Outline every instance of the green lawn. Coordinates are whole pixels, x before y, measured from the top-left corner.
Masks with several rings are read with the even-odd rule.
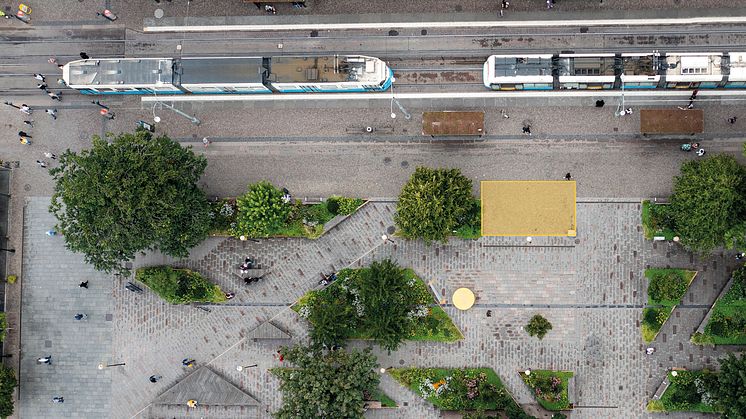
[[[683,269],[655,268],[651,268],[645,270],[645,277],[650,281],[657,275],[664,275],[670,273],[676,273],[682,278],[686,284],[686,288],[677,298],[668,300],[655,300],[648,294],[648,304],[650,307],[643,308],[643,317],[641,325],[642,335],[645,342],[649,343],[653,341],[665,322],[670,316],[676,305],[679,305],[689,286],[696,276],[697,272]]]
[[[726,294],[716,302],[713,308],[713,312],[705,328],[704,334],[692,336],[692,342],[697,343],[721,344],[742,345],[746,345],[746,269],[742,268],[733,272],[733,284]]]
[[[655,204],[645,199],[642,203],[642,222],[645,239],[652,240],[656,236],[663,236],[667,240],[671,240],[677,235],[674,231],[667,228],[660,229],[653,226],[651,220],[651,212],[655,210],[651,207],[661,204]]]
[[[668,377],[670,384],[659,400],[650,400],[647,406],[648,410],[654,412],[671,412],[680,411],[710,413],[719,413],[714,407],[701,402],[701,395],[696,392],[696,386],[693,381],[704,373],[698,369],[693,371],[678,371],[675,377],[669,372]]]
[[[388,370],[392,377],[415,393],[432,403],[436,407],[442,410],[506,410],[521,411],[521,409],[504,387],[498,375],[490,368],[449,369],[437,368],[397,368]],[[480,381],[483,373],[485,383],[495,387],[488,388],[483,384],[479,385],[481,391],[476,393],[480,396],[471,399],[467,396],[468,390],[465,380],[472,380],[478,376]],[[441,383],[447,383],[440,394],[433,387]]]
[[[568,380],[575,374],[570,371],[532,370],[529,376],[524,373],[520,373],[521,378],[532,390],[536,399],[543,408],[551,411],[568,410],[572,408],[568,399]],[[561,379],[561,391],[553,394],[547,386],[548,382],[554,377]]]
[[[382,407],[391,408],[396,408],[397,406],[396,402],[392,399],[385,393],[379,388],[376,393],[371,396],[372,400],[376,400],[381,402]]]

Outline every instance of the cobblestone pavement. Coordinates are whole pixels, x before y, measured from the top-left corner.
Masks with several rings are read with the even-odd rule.
[[[578,238],[536,237],[530,244],[524,238],[484,238],[474,241],[458,240],[427,246],[420,242],[395,239],[394,243],[383,243],[380,237],[393,223],[394,203],[372,202],[318,240],[272,239],[257,243],[214,238],[195,249],[188,260],[172,261],[154,253],[138,259],[137,266],[170,262],[200,271],[227,291],[236,291],[236,298],[224,304],[208,306],[209,312],[191,306],[168,306],[148,291],[141,295],[123,290],[124,278],[115,278],[113,289],[104,292],[92,311],[113,312],[113,324],[102,322],[101,335],[93,337],[88,330],[64,329],[55,333],[70,344],[52,354],[61,357],[73,356],[90,336],[91,362],[112,351],[111,360],[125,360],[128,365],[100,373],[83,361],[78,368],[60,369],[45,377],[34,376],[43,369],[33,363],[36,352],[24,350],[21,405],[26,417],[52,417],[40,409],[41,390],[32,398],[27,390],[44,378],[88,387],[77,395],[94,398],[112,395],[110,404],[91,404],[111,412],[110,417],[179,417],[264,418],[280,407],[279,383],[266,369],[281,365],[272,355],[284,341],[257,341],[245,338],[250,331],[268,320],[290,334],[292,343],[307,339],[307,325],[287,306],[316,285],[321,274],[390,257],[413,269],[447,299],[459,286],[474,289],[478,302],[473,309],[462,313],[448,304],[445,308],[466,338],[454,344],[411,342],[391,354],[375,349],[383,367],[486,366],[496,370],[520,404],[536,404],[517,372],[526,368],[568,369],[576,372],[577,407],[572,417],[646,417],[644,406],[670,367],[715,367],[717,358],[728,350],[691,346],[689,338],[722,286],[735,261],[730,255],[717,255],[705,263],[676,247],[642,240],[639,202],[587,200],[578,203]],[[654,343],[658,351],[646,358],[639,328],[646,287],[642,271],[649,266],[684,267],[700,271],[685,299]],[[198,366],[206,366],[259,401],[259,407],[209,408],[187,411],[185,407],[150,404],[162,393],[193,372],[179,363],[185,357],[195,358]],[[26,244],[26,277],[34,293],[41,282],[62,288],[59,292],[76,292],[41,268],[44,256],[62,253],[62,240],[44,236],[44,208],[38,200],[27,205]],[[400,404],[400,409],[369,412],[368,417],[438,418],[441,413],[385,375],[380,387]],[[270,273],[260,282],[247,287],[234,275],[234,267],[250,255]],[[542,340],[529,337],[521,328],[537,312],[550,319],[555,328]],[[41,345],[44,338],[32,328],[23,346]],[[30,295],[31,310],[49,310],[46,301]],[[85,269],[76,267],[73,255],[65,266],[77,279]],[[235,366],[254,363],[260,367],[237,372]],[[147,381],[152,373],[164,377],[156,385]],[[60,313],[47,313],[47,319],[64,318]],[[107,333],[113,334],[113,350],[108,347]],[[77,417],[96,417],[82,409]],[[44,318],[40,314],[31,317],[45,326]],[[352,347],[366,346],[361,342],[353,342]],[[696,417],[690,413],[673,417]]]

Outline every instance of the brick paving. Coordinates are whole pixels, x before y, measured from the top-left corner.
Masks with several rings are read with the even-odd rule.
[[[717,358],[727,351],[690,345],[689,338],[735,266],[733,257],[721,253],[704,262],[677,247],[642,240],[639,202],[586,200],[578,203],[578,237],[535,237],[530,244],[523,238],[483,238],[479,240],[452,240],[446,244],[394,239],[394,243],[383,243],[380,238],[393,224],[394,203],[372,202],[317,240],[271,239],[256,243],[215,237],[197,247],[187,260],[174,261],[154,253],[137,259],[137,266],[169,262],[197,270],[228,291],[236,292],[236,298],[224,304],[206,306],[209,312],[189,306],[170,306],[151,293],[135,294],[122,288],[127,279],[102,277],[114,286],[102,292],[91,312],[113,313],[113,322],[102,321],[97,331],[65,329],[56,332],[59,339],[70,343],[59,348],[61,357],[70,349],[74,354],[89,336],[94,339],[86,358],[126,360],[127,366],[100,373],[86,364],[49,373],[33,363],[37,353],[28,348],[22,364],[21,407],[25,417],[50,417],[47,408],[71,408],[80,417],[95,417],[87,408],[109,412],[109,417],[178,417],[265,418],[280,407],[279,382],[266,369],[281,365],[272,355],[284,341],[246,339],[248,332],[269,320],[291,335],[291,343],[307,340],[307,325],[287,306],[318,285],[319,275],[348,266],[363,266],[388,256],[413,269],[447,298],[460,286],[472,287],[477,296],[476,307],[463,313],[448,304],[444,307],[466,338],[454,344],[409,342],[391,354],[374,348],[382,367],[452,367],[483,366],[496,370],[520,404],[536,404],[517,372],[526,368],[572,370],[576,373],[577,405],[572,417],[648,417],[643,408],[670,367],[716,367]],[[39,259],[65,253],[60,238],[47,238],[44,199],[29,201],[26,216],[25,249],[29,310],[37,310],[34,326],[25,322],[24,348],[43,345],[44,334],[35,330],[48,319],[65,317],[53,310],[43,317],[40,310],[49,310],[47,297],[39,299],[38,283],[61,288],[54,293],[73,294],[60,308],[84,304],[73,298],[78,289],[70,289]],[[658,349],[653,356],[645,357],[639,327],[646,288],[643,270],[649,266],[673,266],[700,270],[699,276],[653,345]],[[150,404],[160,395],[194,371],[180,365],[183,357],[193,358],[257,400],[259,406],[211,407],[188,411],[185,407]],[[370,411],[367,417],[439,418],[440,412],[384,375],[381,388],[399,403],[399,409]],[[44,392],[59,391],[53,386],[40,388],[40,378],[76,383],[97,389],[76,393],[92,400],[87,407],[72,404],[52,405]],[[235,267],[249,254],[270,273],[260,282],[247,286],[234,275]],[[542,341],[527,335],[522,327],[537,312],[552,321],[554,328]],[[75,279],[87,270],[73,254],[62,265]],[[234,367],[254,363],[260,366],[239,372]],[[152,373],[164,378],[154,385],[147,380]],[[365,342],[352,342],[351,347],[367,347]],[[672,417],[698,417],[695,413]]]

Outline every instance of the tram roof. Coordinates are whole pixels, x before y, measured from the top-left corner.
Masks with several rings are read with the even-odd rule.
[[[172,58],[123,58],[121,59],[91,59],[74,61],[67,64],[68,70],[68,85],[87,85],[91,86],[114,85],[148,85],[171,84],[172,80]]]
[[[494,73],[494,77],[538,76],[552,76],[552,61],[551,56],[529,56],[525,57],[507,56],[495,56]]]
[[[257,83],[262,83],[264,70],[262,57],[212,57],[208,58],[183,58],[179,60],[177,67],[177,75],[180,79],[180,84],[222,84]]]
[[[284,56],[271,58],[269,81],[276,83],[341,82],[378,83],[385,77],[385,63],[377,58],[362,56]]]

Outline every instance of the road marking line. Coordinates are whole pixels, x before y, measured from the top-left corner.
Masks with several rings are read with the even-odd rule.
[[[746,16],[717,16],[713,17],[639,19],[594,19],[572,20],[543,20],[521,21],[498,20],[490,21],[470,21],[454,22],[450,21],[420,22],[410,22],[318,23],[276,24],[195,25],[175,26],[144,26],[143,32],[197,32],[260,31],[335,30],[364,29],[385,29],[458,28],[478,28],[499,27],[506,28],[529,27],[622,26],[659,25],[689,25],[735,23],[746,23]]]

